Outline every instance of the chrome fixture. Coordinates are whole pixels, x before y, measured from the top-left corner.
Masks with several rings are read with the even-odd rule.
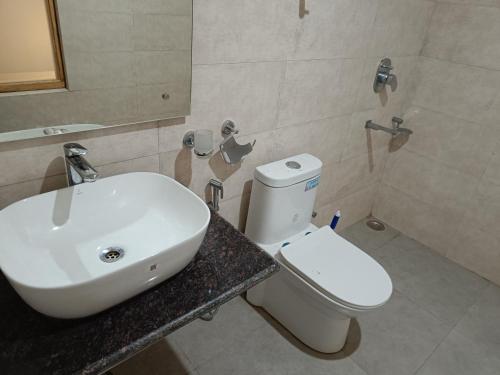
[[[183,141],[183,145],[188,148],[192,149],[197,156],[204,157],[210,156],[213,152],[214,147],[213,144],[213,132],[210,130],[201,129],[203,130],[188,131],[184,136]]]
[[[253,151],[253,148],[256,143],[256,139],[251,143],[249,143],[242,145],[238,143],[234,137],[234,135],[239,133],[239,129],[236,129],[236,125],[230,120],[226,120],[222,126],[221,132],[224,138],[223,142],[221,143],[219,148],[225,162],[232,165],[237,164],[243,160],[246,156]]]
[[[99,176],[97,172],[87,161],[84,157],[87,153],[87,149],[79,144],[75,143],[68,143],[63,146],[64,150],[68,185],[72,186],[84,183],[95,182]]]
[[[234,122],[230,120],[225,120],[222,126],[221,132],[224,138],[225,138],[233,134],[237,134],[240,132],[239,131],[236,127],[235,123]]]
[[[379,93],[383,91],[386,85],[390,85],[392,92],[396,91],[398,84],[396,75],[392,74],[390,70],[393,70],[392,62],[390,58],[385,58],[381,60],[376,73],[373,86],[375,93]]]
[[[367,129],[380,130],[388,133],[394,136],[396,136],[400,134],[410,135],[414,132],[413,131],[409,129],[400,127],[400,125],[405,121],[402,119],[397,117],[393,117],[392,120],[392,128],[385,127],[375,123],[371,120],[368,120],[365,125],[366,130]]]
[[[47,128],[43,129],[43,133],[48,136],[51,135],[58,135],[63,134],[68,132],[68,130],[63,128],[58,128],[52,127],[54,128]]]
[[[299,18],[303,19],[306,15],[309,15],[309,11],[310,10],[306,9],[306,0],[299,0]]]
[[[113,263],[117,261],[122,258],[125,254],[125,252],[123,248],[117,247],[110,247],[101,251],[100,255],[99,256],[100,260],[106,263]]]
[[[208,186],[209,185],[211,189],[211,200],[208,204],[210,208],[216,212],[218,212],[220,208],[219,205],[219,200],[224,198],[223,197],[224,191],[222,182],[219,181],[214,179],[210,179]]]
[[[382,222],[375,218],[371,218],[367,220],[366,225],[371,229],[375,231],[383,231],[385,230],[385,226]]]

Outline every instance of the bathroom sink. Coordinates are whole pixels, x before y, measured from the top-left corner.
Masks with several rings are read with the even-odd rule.
[[[0,211],[0,267],[11,284],[24,301],[41,313],[58,318],[80,318],[97,313],[121,302],[165,280],[182,270],[195,256],[204,237],[210,220],[210,212],[206,204],[192,192],[171,178],[153,173],[129,173],[43,194],[20,201]]]

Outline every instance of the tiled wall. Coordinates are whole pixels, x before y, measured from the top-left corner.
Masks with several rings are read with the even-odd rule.
[[[57,0],[68,89],[33,93],[0,95],[0,132],[74,123],[103,123],[107,124],[126,123],[182,116],[189,112],[191,53],[191,2],[184,0],[153,1],[133,0],[104,1],[94,0]],[[164,93],[170,94],[168,101],[161,98]]]
[[[77,140],[90,150],[89,159],[104,175],[143,170],[154,171],[173,176],[202,196],[209,178],[214,177],[224,180],[225,196],[221,204],[221,213],[237,226],[243,227],[254,169],[257,165],[303,152],[311,153],[323,159],[324,167],[317,203],[317,224],[328,223],[335,210],[340,208],[343,212],[342,226],[348,225],[369,214],[387,155],[389,138],[382,132],[366,132],[363,124],[369,119],[388,125],[391,116],[401,114],[407,101],[407,94],[413,92],[412,78],[434,2],[419,0],[307,0],[309,16],[299,19],[299,0],[194,0],[193,70],[191,114],[181,124],[173,125],[171,121],[30,141],[0,144],[0,203],[1,207],[20,198],[63,185],[62,143]],[[240,130],[239,142],[257,140],[255,151],[239,166],[229,167],[217,155],[208,160],[195,158],[191,152],[181,149],[181,138],[188,129],[203,128],[213,129],[218,136],[222,122],[227,118],[234,119]],[[397,92],[377,95],[372,92],[373,77],[380,58],[388,55],[392,57],[400,83]]]
[[[494,0],[474,1],[464,0],[449,2],[437,2],[419,62],[419,78],[411,108],[406,115],[406,125],[415,131],[407,144],[396,153],[391,154],[386,167],[381,188],[375,201],[374,214],[402,231],[470,269],[495,282],[500,282],[500,175],[500,1]]]

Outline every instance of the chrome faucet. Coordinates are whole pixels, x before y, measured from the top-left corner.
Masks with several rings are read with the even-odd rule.
[[[211,202],[208,203],[209,207],[213,209],[214,211],[218,212],[220,207],[219,206],[219,199],[223,199],[223,195],[224,191],[222,182],[219,181],[214,179],[210,179],[209,184],[211,188],[212,197]]]
[[[95,182],[99,176],[97,172],[87,161],[84,157],[87,153],[87,149],[79,144],[75,143],[68,143],[63,146],[64,150],[68,185],[72,186],[84,183]]]

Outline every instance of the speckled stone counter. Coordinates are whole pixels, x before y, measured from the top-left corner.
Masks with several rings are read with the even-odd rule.
[[[278,264],[217,214],[213,214],[205,239],[197,256],[183,271],[161,284],[123,303],[92,317],[75,320],[59,320],[46,317],[33,310],[21,300],[5,278],[0,273],[0,375],[13,374],[100,374],[177,329],[252,287],[278,270]]]

